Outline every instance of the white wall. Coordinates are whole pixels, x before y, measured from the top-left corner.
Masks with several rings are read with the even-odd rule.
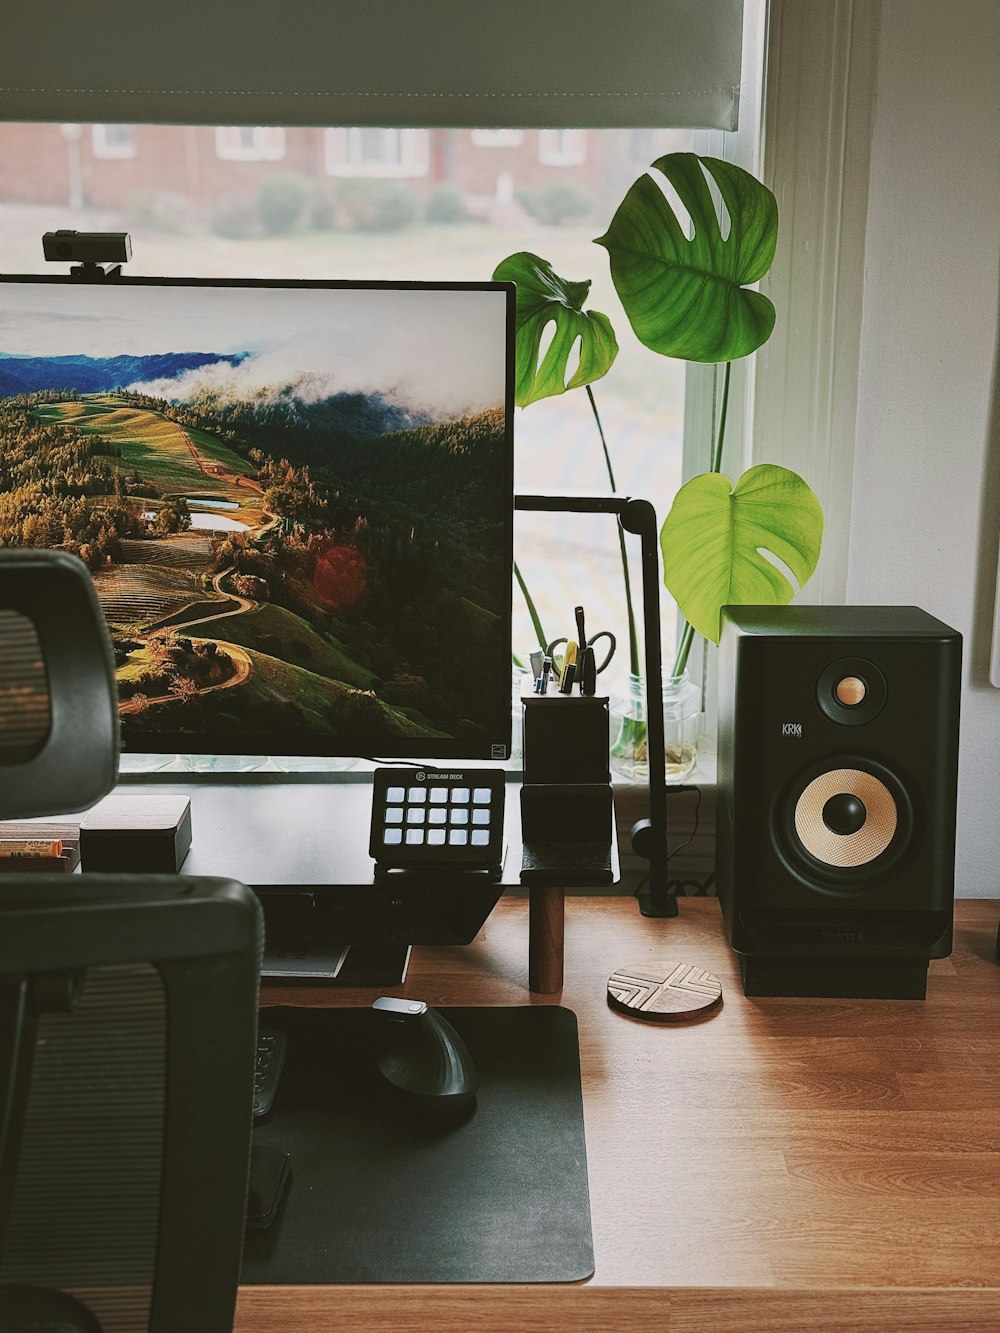
[[[1000,517],[1000,383],[997,371],[998,261],[1000,254],[1000,7],[996,0],[882,0],[871,162],[847,601],[859,603],[914,603],[962,631],[965,642],[956,892],[959,897],[1000,896],[1000,691],[988,684]]]

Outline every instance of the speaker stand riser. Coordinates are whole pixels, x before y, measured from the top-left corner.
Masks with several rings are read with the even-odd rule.
[[[793,959],[740,955],[739,960],[744,994],[749,997],[893,999],[925,1000],[928,963],[926,959],[873,959],[855,960],[803,958]]]

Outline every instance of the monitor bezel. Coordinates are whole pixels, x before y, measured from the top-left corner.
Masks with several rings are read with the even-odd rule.
[[[503,586],[511,591],[501,615],[502,652],[508,681],[512,659],[512,627],[511,622],[513,575],[515,352],[515,285],[507,281],[414,281],[371,279],[303,279],[125,275],[104,275],[100,269],[97,274],[0,274],[0,284],[49,286],[170,287],[197,289],[238,289],[408,291],[497,291],[505,294],[504,494],[507,498],[503,518]],[[298,734],[289,744],[274,734],[210,732],[197,733],[198,746],[192,747],[192,732],[145,732],[131,737],[124,722],[121,727],[122,755],[171,754],[198,756],[272,756],[282,758],[311,757],[382,759],[406,758],[490,760],[496,762],[511,758],[512,716],[509,706],[502,713],[507,724],[504,732],[478,744],[462,738],[393,738],[391,746],[363,754],[349,738],[317,737],[313,744],[308,736]],[[455,651],[456,674],[466,668],[458,644]]]

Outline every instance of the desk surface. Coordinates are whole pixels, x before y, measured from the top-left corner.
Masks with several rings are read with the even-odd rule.
[[[660,1333],[824,1329],[986,1330],[1000,1327],[1000,968],[993,957],[1000,901],[958,902],[954,955],[931,964],[926,1002],[745,999],[715,900],[682,900],[680,917],[666,922],[643,918],[629,899],[581,898],[566,901],[566,985],[561,995],[533,998],[527,992],[527,907],[523,900],[503,899],[473,946],[415,949],[407,983],[396,991],[439,1004],[563,1003],[578,1013],[596,1269],[591,1282],[572,1286],[242,1288],[236,1333],[312,1333],[328,1329],[386,1330],[555,1329],[572,1320],[576,1332],[656,1328]],[[619,966],[662,957],[689,960],[717,973],[725,999],[716,1015],[691,1026],[661,1028],[618,1015],[605,1004],[606,979]],[[370,1004],[371,992],[298,990],[267,986],[262,1003]]]

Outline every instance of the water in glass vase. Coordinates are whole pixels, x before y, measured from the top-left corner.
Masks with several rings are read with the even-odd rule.
[[[663,678],[664,749],[666,782],[680,782],[691,773],[697,761],[700,714],[700,691],[685,672],[678,676]],[[611,702],[611,733],[610,766],[614,774],[629,781],[646,782],[649,774],[644,680],[639,676],[630,675],[626,693]]]

